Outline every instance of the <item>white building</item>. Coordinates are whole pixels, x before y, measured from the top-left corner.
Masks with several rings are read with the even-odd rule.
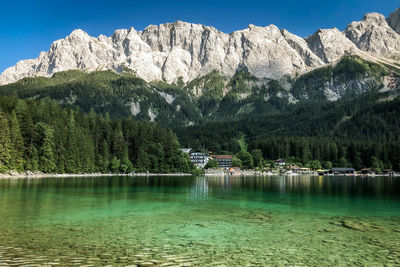
[[[199,150],[194,150],[189,153],[190,158],[191,162],[193,162],[195,166],[196,166],[199,168],[204,168],[208,161],[209,161],[210,157],[211,156],[207,153],[204,153]]]

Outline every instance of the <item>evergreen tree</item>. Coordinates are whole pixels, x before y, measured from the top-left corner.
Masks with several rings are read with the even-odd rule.
[[[12,146],[10,138],[9,127],[8,121],[5,115],[0,110],[0,172],[4,172],[8,170],[10,168],[10,164],[12,155]]]
[[[133,165],[130,160],[126,157],[122,159],[120,165],[120,171],[123,173],[131,173],[134,169]]]
[[[53,147],[54,143],[53,140],[54,130],[48,125],[42,122],[38,122],[35,127],[35,131],[37,135],[37,140],[40,164],[40,170],[47,173],[53,173],[56,169],[55,160],[53,152]]]
[[[353,165],[355,169],[359,170],[363,168],[363,165],[361,157],[360,152],[356,151],[358,152],[355,152],[354,165]]]
[[[253,149],[251,152],[252,158],[253,158],[254,166],[256,167],[261,168],[263,167],[265,163],[264,158],[263,158],[261,149]],[[285,151],[284,155],[288,155]],[[286,151],[287,146],[284,146]]]
[[[381,166],[378,158],[374,156],[372,156],[371,159],[371,168],[375,170],[377,172],[381,172]]]
[[[12,141],[11,158],[10,167],[15,170],[19,171],[23,170],[24,162],[23,163],[24,146],[24,142],[21,133],[17,116],[15,112],[14,111],[11,115],[10,124],[10,137]]]
[[[77,173],[82,172],[87,173],[96,171],[107,172],[130,172],[135,168],[141,171],[158,172],[191,172],[194,168],[193,164],[180,151],[176,136],[169,130],[163,129],[157,125],[138,122],[131,119],[120,120],[112,118],[108,115],[104,117],[96,114],[92,111],[87,115],[80,110],[63,109],[56,102],[49,99],[44,99],[40,101],[32,100],[21,100],[14,97],[0,97],[0,124],[0,171],[4,172],[11,169],[20,170],[40,171],[48,173],[62,172]]]
[[[112,143],[112,154],[118,158],[118,159],[122,159],[128,156],[127,144],[125,142],[121,127],[121,123],[118,123],[117,126],[113,132]]]
[[[304,164],[310,160],[311,158],[311,154],[308,144],[305,144],[302,150],[302,160],[303,164]]]
[[[119,173],[120,171],[120,160],[118,160],[116,156],[114,156],[111,161],[110,166],[111,171],[115,173]]]

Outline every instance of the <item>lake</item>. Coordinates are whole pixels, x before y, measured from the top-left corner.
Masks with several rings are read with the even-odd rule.
[[[389,265],[400,265],[400,177],[320,177],[297,176],[293,177],[104,177],[21,179],[0,179],[0,266],[5,264],[34,266],[55,265],[174,266],[207,266],[280,265],[313,266],[364,265],[368,266]]]

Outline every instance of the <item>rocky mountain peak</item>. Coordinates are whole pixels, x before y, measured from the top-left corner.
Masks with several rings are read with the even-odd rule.
[[[305,39],[308,45],[312,52],[320,58],[323,62],[327,63],[331,63],[342,57],[343,55],[352,54],[357,54],[357,49],[355,45],[341,32],[336,28],[330,29],[319,29],[312,35],[306,38]]]
[[[380,26],[388,26],[386,19],[383,14],[377,13],[369,13],[365,14],[362,20],[364,22],[377,25]]]
[[[318,56],[314,54],[312,50],[309,47],[306,41],[302,38],[291,33],[285,29],[282,29],[281,32],[282,35],[293,49],[297,51],[297,52],[303,60],[306,65],[310,68],[314,68],[323,65],[324,63]]]
[[[73,38],[85,38],[90,36],[84,31],[80,29],[75,29],[75,31],[74,29],[68,37]]]
[[[253,24],[250,24],[246,27],[250,30],[251,30],[255,28],[257,26]]]
[[[390,27],[398,33],[400,34],[400,9],[399,7],[396,11],[390,14],[387,20]]]
[[[378,13],[369,13],[364,16],[363,20],[354,22],[348,25],[345,31],[346,37],[356,44],[359,49],[372,54],[375,56],[390,58],[398,58],[400,55],[400,37],[388,24],[385,17]]]
[[[383,15],[376,13],[367,13],[361,21],[351,23],[343,33],[336,28],[328,29],[320,29],[307,38],[302,38],[272,25],[261,27],[250,24],[246,29],[226,34],[210,26],[179,21],[157,25],[150,25],[142,31],[137,31],[133,28],[116,30],[110,37],[101,35],[96,38],[79,29],[75,30],[65,38],[55,41],[47,52],[42,52],[38,58],[19,62],[14,66],[4,71],[0,76],[0,85],[14,82],[24,77],[37,76],[49,76],[59,71],[74,69],[89,71],[110,69],[119,72],[128,68],[147,81],[160,80],[175,82],[180,79],[186,82],[216,70],[225,76],[232,76],[238,69],[245,68],[256,77],[263,78],[278,79],[285,75],[299,74],[325,64],[330,64],[348,54],[362,54],[360,50],[375,56],[393,59],[400,58],[400,36],[395,30],[399,31],[399,9],[386,20]]]

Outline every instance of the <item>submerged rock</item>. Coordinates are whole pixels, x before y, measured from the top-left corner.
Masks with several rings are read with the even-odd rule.
[[[361,223],[356,223],[348,221],[347,221],[344,220],[340,221],[341,225],[346,228],[354,230],[364,231],[365,229],[364,225],[360,224]]]
[[[384,230],[385,228],[374,224],[370,224],[363,222],[359,221],[341,220],[340,219],[339,223],[331,223],[333,224],[341,226],[348,229],[361,231],[380,230]]]
[[[253,223],[257,223],[261,224],[266,223],[270,223],[274,221],[275,221],[273,216],[269,214],[267,214],[251,213],[253,214],[249,214],[241,216],[241,218],[243,218]]]

